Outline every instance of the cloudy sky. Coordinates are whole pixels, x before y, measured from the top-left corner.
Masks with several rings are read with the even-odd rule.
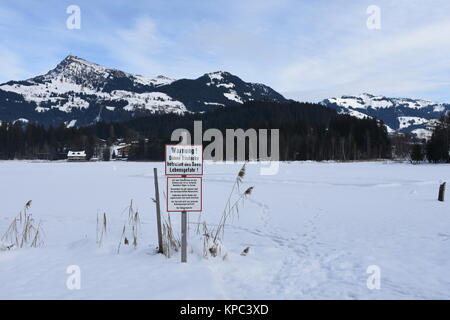
[[[27,78],[48,71],[67,55],[72,54],[105,66],[151,77],[161,74],[176,78],[195,78],[205,73],[220,70],[229,71],[247,81],[265,83],[289,98],[304,101],[318,101],[327,97],[366,92],[390,96],[420,98],[450,103],[450,0],[416,0],[302,1],[298,0],[148,0],[144,1],[64,0],[0,0],[0,82]],[[81,10],[81,29],[67,29],[67,7],[76,4]],[[369,29],[366,22],[373,15],[367,11],[372,4],[380,8],[380,29]]]

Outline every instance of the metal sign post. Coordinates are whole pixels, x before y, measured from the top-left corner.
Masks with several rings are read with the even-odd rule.
[[[186,263],[187,261],[187,213],[186,211],[182,211],[181,216],[181,232],[182,236],[181,247],[181,261],[182,263]]]
[[[157,217],[157,222],[158,242],[158,253],[163,253],[163,242],[162,238],[161,221],[160,205],[159,190],[158,183],[157,168],[154,168],[154,174],[155,194],[156,209]]]
[[[181,262],[186,264],[187,260],[187,211],[182,211],[181,214],[181,233],[182,237],[181,246]],[[182,175],[182,178],[186,178],[186,175]]]
[[[165,167],[167,179],[167,212],[181,212],[181,263],[187,263],[187,235],[188,231],[187,212],[202,212],[202,187],[203,161],[203,151],[201,145],[166,145],[166,160]]]

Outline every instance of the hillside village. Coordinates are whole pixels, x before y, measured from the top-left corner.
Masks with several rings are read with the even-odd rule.
[[[98,143],[93,153],[89,155],[85,150],[69,150],[67,153],[67,161],[73,162],[94,161],[127,161],[133,147],[138,145],[140,143],[137,141],[133,141],[130,143],[124,143],[122,138],[117,140],[119,141],[109,146],[105,140],[99,139],[103,142]]]

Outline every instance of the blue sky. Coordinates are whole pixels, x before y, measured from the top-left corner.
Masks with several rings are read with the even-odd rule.
[[[47,72],[70,53],[105,66],[151,77],[161,74],[176,78],[195,78],[205,73],[220,70],[229,71],[246,81],[266,83],[289,98],[304,101],[318,101],[327,97],[366,92],[390,96],[420,98],[450,103],[450,1],[386,0],[355,1],[245,0],[236,1],[164,0],[131,1],[77,0],[1,0],[0,5],[0,82],[22,79]],[[69,5],[78,5],[81,10],[81,30],[69,30],[66,26],[67,15],[66,10]],[[381,29],[369,30],[366,24],[368,18],[367,9],[371,4],[380,7]]]

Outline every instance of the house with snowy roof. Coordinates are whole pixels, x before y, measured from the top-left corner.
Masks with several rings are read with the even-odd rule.
[[[67,155],[67,160],[70,161],[86,161],[86,155],[85,151],[69,151]]]
[[[121,143],[117,145],[113,145],[111,149],[112,149],[111,157],[114,158],[128,158],[129,155],[131,150],[131,144]]]

